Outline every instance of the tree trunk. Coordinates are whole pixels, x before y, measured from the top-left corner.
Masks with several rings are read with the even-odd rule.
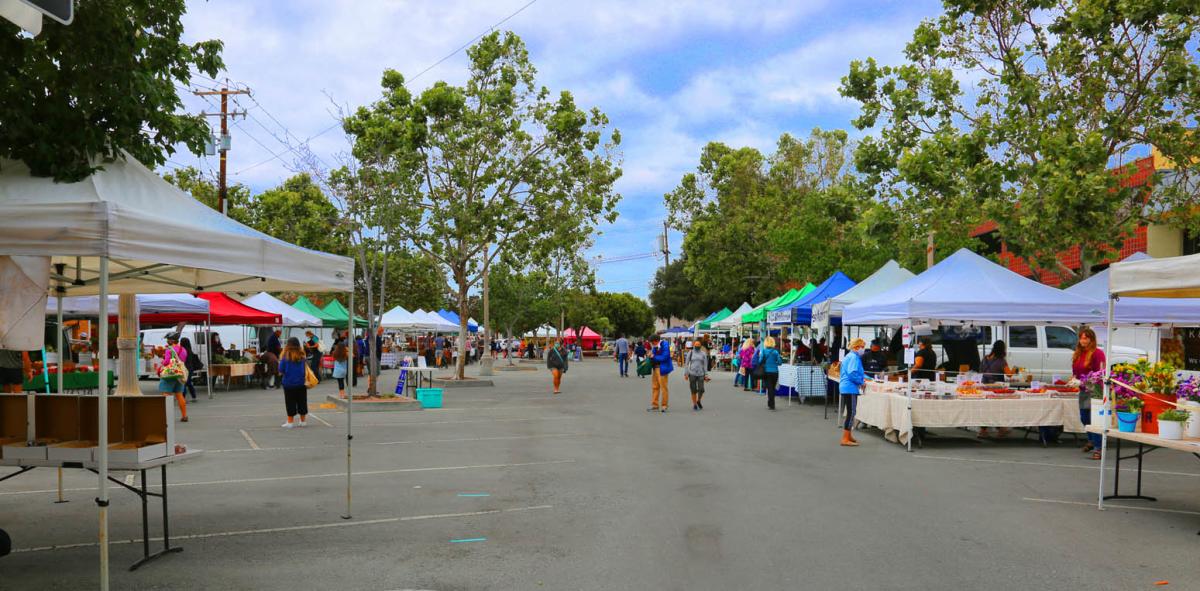
[[[459,317],[459,334],[457,340],[458,357],[455,364],[455,379],[461,380],[465,378],[465,356],[468,308],[468,290],[465,267],[453,271],[458,288],[456,300]]]
[[[368,333],[367,337],[369,349],[372,353],[366,365],[370,374],[371,393],[375,394],[378,390],[377,383],[381,371],[379,355],[375,352],[376,344],[376,336],[382,318],[385,299],[385,290],[388,265],[388,255],[390,248],[385,246],[384,254],[380,276],[380,292],[378,308],[379,312],[377,317],[372,312],[375,308],[370,300],[371,291],[368,291]]]

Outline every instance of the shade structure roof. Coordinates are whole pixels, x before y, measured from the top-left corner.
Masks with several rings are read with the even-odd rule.
[[[334,326],[346,326],[349,322],[349,312],[345,306],[340,303],[337,299],[332,299],[322,310],[334,318]],[[367,327],[369,324],[367,320],[355,315],[354,322],[355,327],[362,328]]]
[[[592,342],[602,340],[602,336],[586,326],[579,330],[582,342]],[[565,341],[572,342],[576,340],[576,332],[574,328],[568,328],[563,330],[563,337]]]
[[[461,318],[457,313],[443,309],[437,311],[438,315],[455,325],[456,327],[460,326]],[[478,329],[478,325],[471,320],[469,318],[467,324],[469,332],[476,332]]]
[[[1153,298],[1200,298],[1200,254],[1176,257],[1115,263],[1109,267],[1109,293],[1122,296]]]
[[[281,314],[258,310],[235,300],[223,293],[215,292],[202,292],[196,296],[209,302],[211,322],[215,324],[234,325],[278,325],[282,324]]]
[[[558,336],[558,332],[555,327],[548,325],[544,325],[524,334],[525,337],[544,338],[553,338]]]
[[[703,331],[706,330],[714,330],[714,324],[727,318],[733,314],[733,311],[726,307],[721,310],[712,314],[707,318],[699,322],[696,328]]]
[[[842,293],[856,285],[852,279],[840,271],[835,271],[832,275],[807,294],[792,303],[769,312],[773,324],[811,325],[813,306]],[[783,318],[781,322],[774,319],[782,314]]]
[[[103,168],[80,182],[58,183],[49,178],[33,177],[24,162],[0,159],[0,255],[51,256],[51,263],[63,265],[63,277],[68,295],[93,295],[99,293],[99,261],[102,256],[110,257],[109,293],[171,293],[201,291],[235,291],[248,288],[277,291],[348,291],[352,286],[354,263],[350,258],[305,249],[254,230],[218,213],[170,184],[130,156],[110,162],[93,161]]]
[[[458,324],[452,323],[434,312],[429,312],[419,309],[412,314],[422,324],[425,330],[430,330],[438,332],[458,332],[459,328]]]
[[[260,292],[241,301],[242,303],[256,309],[281,315],[283,326],[306,327],[318,327],[322,325],[322,321],[318,318],[289,305],[265,292]]]
[[[140,324],[174,324],[180,322],[203,322],[209,319],[209,301],[183,292],[182,294],[141,294],[137,296]],[[79,317],[96,318],[99,313],[99,296],[74,296],[63,298],[63,315],[69,318]],[[52,316],[57,314],[57,297],[48,297],[45,315]],[[116,318],[118,296],[109,296],[110,317]]]
[[[900,325],[912,322],[935,321],[954,323],[1015,322],[1026,324],[1070,324],[1103,322],[1103,307],[1093,299],[1053,288],[1021,276],[966,249],[961,249],[914,278],[880,294],[846,306],[843,312],[843,323],[861,325]]]
[[[1114,304],[1114,325],[1166,324],[1200,326],[1200,299],[1194,298],[1121,297]],[[1102,303],[1107,299],[1110,279],[1110,270],[1106,269],[1070,287],[1066,291],[1089,297]],[[1139,251],[1120,262],[1152,261],[1157,260]]]
[[[858,301],[877,295],[901,284],[916,276],[912,272],[902,267],[895,260],[890,260],[885,264],[861,282],[845,291],[813,306],[812,311],[812,326],[816,328],[823,328],[831,323],[831,319],[836,319],[839,323],[845,306]]]
[[[807,283],[802,289],[790,289],[782,295],[759,306],[747,313],[742,315],[741,320],[742,324],[749,323],[758,323],[764,321],[768,312],[788,305],[803,297],[817,287],[811,283]]]
[[[422,327],[416,326],[416,321],[411,313],[399,305],[385,312],[381,320],[381,326],[388,329],[397,329],[406,330],[419,329]]]
[[[321,321],[321,325],[327,327],[332,327],[337,325],[338,318],[317,306],[305,296],[301,296],[291,305],[295,308],[301,311],[317,318]],[[345,326],[346,322],[342,322],[341,326]]]
[[[743,302],[740,306],[724,319],[712,322],[712,328],[718,330],[726,330],[735,329],[742,323],[741,317],[752,310],[752,306],[747,302]]]

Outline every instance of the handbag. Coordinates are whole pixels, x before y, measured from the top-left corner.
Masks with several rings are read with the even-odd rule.
[[[305,363],[305,388],[312,388],[316,387],[319,383],[317,377],[309,366]]]

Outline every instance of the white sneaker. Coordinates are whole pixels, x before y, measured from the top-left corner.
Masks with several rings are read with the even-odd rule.
[[[286,422],[280,426],[285,429],[290,429],[294,426],[292,422]]]
[[[307,426],[307,422],[305,420],[301,420],[298,422],[298,426],[301,427],[305,427]]]

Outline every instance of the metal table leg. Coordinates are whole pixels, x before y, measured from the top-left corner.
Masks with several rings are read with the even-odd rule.
[[[1153,447],[1146,449],[1142,443],[1138,442],[1138,450],[1135,454],[1128,456],[1121,456],[1121,438],[1116,440],[1116,460],[1114,468],[1113,494],[1104,497],[1104,500],[1119,499],[1157,501],[1156,497],[1142,495],[1142,485],[1143,457],[1148,453],[1159,448]],[[1137,475],[1136,494],[1132,495],[1123,495],[1119,493],[1120,471],[1120,464],[1123,459],[1132,459],[1137,458]]]

